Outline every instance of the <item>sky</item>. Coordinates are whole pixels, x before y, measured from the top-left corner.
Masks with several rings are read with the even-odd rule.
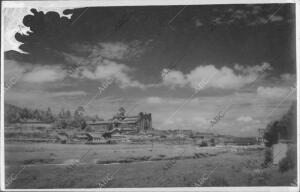
[[[105,119],[111,118],[122,105],[130,116],[141,112],[152,113],[153,127],[157,129],[188,129],[240,136],[256,136],[259,128],[264,128],[271,121],[277,119],[286,112],[297,95],[291,92],[296,82],[295,19],[295,8],[293,4],[245,4],[243,5],[211,5],[108,7],[56,8],[42,9],[34,7],[30,8],[5,8],[4,13],[5,42],[4,65],[4,74],[5,82],[16,82],[5,93],[5,102],[22,107],[46,109],[49,105],[54,111],[59,111],[63,108],[73,110],[83,105],[87,114],[93,115],[97,114]],[[224,116],[214,127],[210,129],[210,121],[223,109],[228,109]]]

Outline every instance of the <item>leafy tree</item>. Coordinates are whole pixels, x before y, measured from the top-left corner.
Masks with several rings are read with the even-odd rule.
[[[33,113],[33,115],[34,119],[40,120],[38,119],[40,119],[40,115],[38,110],[36,108]]]
[[[46,112],[46,117],[45,121],[48,122],[52,122],[54,119],[54,117],[53,117],[51,109],[50,110],[49,106]]]
[[[295,146],[293,147],[289,147],[289,149],[288,149],[286,157],[282,159],[279,163],[279,171],[282,172],[289,171],[287,170],[295,168],[297,165],[297,147]]]
[[[281,119],[273,122],[267,125],[267,128],[265,134],[264,133],[265,145],[267,146],[265,155],[265,159],[264,166],[266,166],[270,161],[271,163],[272,157],[271,146],[277,143],[279,139],[284,139],[291,140],[295,145],[297,142],[297,127],[296,122],[297,124],[296,113],[297,113],[296,106],[296,102],[293,102],[290,108],[287,113],[283,115]],[[280,172],[284,172],[290,169],[292,169],[296,166],[297,158],[297,150],[292,146],[294,145],[288,145],[288,147],[287,156],[282,159],[279,163],[279,170]]]
[[[85,111],[83,107],[81,106],[79,106],[74,112],[74,120],[73,125],[75,125],[75,127],[81,127],[79,128],[84,129],[86,126],[86,122],[84,118],[84,113]]]
[[[282,139],[287,139],[291,140],[296,143],[297,142],[297,138],[296,119],[296,115],[297,111],[296,106],[296,102],[293,102],[290,108],[286,114],[282,116],[283,117],[279,120],[272,122],[267,125],[266,131],[264,135],[265,143],[266,146],[269,147],[278,142],[279,137]]]
[[[99,117],[100,116],[96,115],[95,118],[97,121],[104,121],[104,119]]]
[[[58,116],[60,116],[58,117],[62,119],[65,118],[65,113],[64,108],[62,108]]]
[[[114,119],[123,120],[125,117],[126,110],[122,107],[121,107],[113,118]]]
[[[67,120],[62,119],[58,119],[55,123],[57,128],[61,129],[65,129],[68,125],[69,124],[65,121]]]
[[[68,109],[65,114],[65,116],[67,119],[71,119],[72,118],[71,113]]]
[[[29,110],[27,108],[23,108],[21,115],[21,118],[25,119],[29,119],[30,115],[29,114]]]

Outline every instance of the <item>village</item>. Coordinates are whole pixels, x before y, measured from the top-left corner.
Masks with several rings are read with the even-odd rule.
[[[6,105],[5,144],[7,154],[5,162],[10,167],[26,166],[23,178],[11,185],[15,187],[27,180],[25,173],[31,174],[35,167],[42,169],[49,166],[53,168],[53,172],[46,177],[58,179],[54,183],[68,187],[73,185],[69,183],[63,184],[60,179],[55,176],[58,172],[76,172],[77,176],[67,181],[77,180],[82,175],[95,174],[99,180],[98,173],[92,173],[96,167],[105,172],[105,166],[115,167],[120,164],[124,167],[128,164],[118,176],[126,177],[130,180],[134,179],[141,181],[140,186],[146,186],[148,181],[154,186],[172,186],[178,182],[183,186],[219,186],[240,185],[245,183],[250,186],[263,185],[267,183],[273,184],[280,182],[285,183],[294,179],[295,171],[292,167],[296,166],[292,155],[296,154],[290,151],[295,149],[293,129],[276,133],[277,121],[264,128],[257,127],[257,137],[239,137],[231,135],[218,134],[211,129],[201,132],[196,130],[180,129],[161,129],[152,125],[154,120],[151,112],[141,112],[128,115],[125,108],[121,107],[109,118],[105,120],[97,115],[93,117],[86,114],[84,108],[80,106],[72,113],[68,110],[63,109],[57,114],[51,112],[50,107],[46,110],[22,108],[12,105]],[[191,173],[193,166],[201,166],[201,170],[217,165],[219,166],[210,169],[218,175],[208,180]],[[135,174],[127,175],[125,171],[130,171],[130,167],[142,171],[140,164],[144,164],[146,169],[153,167],[153,172],[144,172],[141,178],[136,178]],[[164,172],[161,177],[167,172],[174,171],[178,173],[168,174],[168,178],[172,178],[173,182],[165,181],[159,185],[156,180],[156,172],[160,172],[161,168]],[[291,105],[290,110],[279,120],[284,122],[286,118],[294,118],[295,105]],[[223,119],[224,115],[220,111],[211,122],[212,128]],[[28,187],[36,188],[46,185],[46,179],[41,179],[36,183],[29,183]],[[127,185],[126,180],[118,180],[119,184],[113,184],[100,182],[102,187],[123,185]],[[175,177],[180,177],[182,170],[189,180],[174,180]],[[235,173],[243,174],[243,181],[229,179],[236,177]],[[82,181],[80,187],[95,187]],[[81,168],[87,165],[88,169],[81,173]],[[287,178],[284,180],[278,180],[283,174]],[[228,172],[233,173],[229,176],[221,176]],[[286,161],[291,162],[286,165]]]
[[[74,129],[74,128],[59,129],[52,123],[29,119],[21,122],[11,124],[7,126],[6,137],[7,141],[29,141],[31,140],[37,142],[53,142],[65,144],[79,143],[84,144],[103,144],[147,142],[161,142],[170,143],[175,142],[183,144],[186,143],[193,143],[202,147],[206,146],[225,145],[234,145],[241,146],[261,144],[263,143],[263,129],[258,129],[258,136],[255,138],[245,138],[222,135],[218,135],[208,132],[199,132],[191,130],[164,130],[154,129],[152,126],[152,118],[151,113],[145,113],[141,112],[136,115],[127,116],[125,110],[122,106],[117,113],[111,119],[98,121],[95,120],[86,122],[87,126],[85,130]],[[36,134],[34,138],[30,136]],[[36,135],[40,135],[40,137],[36,137]]]
[[[259,127],[257,137],[236,137],[228,135],[215,134],[210,132],[199,132],[191,130],[183,130],[179,129],[171,130],[161,130],[153,128],[152,123],[152,117],[151,113],[147,113],[141,112],[136,115],[127,116],[126,111],[122,106],[115,115],[111,119],[105,120],[100,120],[87,121],[87,128],[84,130],[71,128],[59,129],[52,123],[44,122],[36,120],[28,120],[18,123],[10,124],[7,128],[5,133],[6,137],[6,142],[11,143],[19,142],[32,143],[49,143],[72,144],[100,145],[107,144],[150,144],[157,143],[169,145],[194,145],[200,147],[209,147],[222,146],[231,147],[233,151],[239,151],[239,149],[244,149],[256,147],[260,148],[264,148],[264,129],[260,128]],[[288,141],[281,140],[280,144],[280,148],[286,148],[285,145]],[[274,156],[279,149],[275,148],[274,151]],[[277,163],[283,156],[275,159]]]
[[[17,182],[12,182],[14,187],[27,181],[26,172],[30,175],[35,166],[42,170],[47,166],[53,167],[53,172],[46,177],[57,178],[56,184],[67,187],[74,186],[69,183],[62,184],[60,179],[53,176],[60,172],[64,172],[65,168],[69,172],[75,172],[78,176],[70,178],[69,182],[75,180],[82,175],[91,174],[98,175],[93,182],[99,182],[101,174],[93,172],[97,166],[102,173],[107,165],[115,167],[121,164],[124,170],[118,173],[118,177],[129,177],[124,180],[113,180],[118,184],[111,184],[111,180],[105,184],[101,183],[101,187],[124,185],[128,186],[127,180],[137,180],[142,181],[138,186],[147,186],[148,182],[156,186],[172,186],[178,183],[184,186],[217,186],[240,185],[242,181],[237,178],[233,180],[228,179],[236,177],[235,172],[243,175],[243,182],[251,186],[260,185],[270,182],[280,182],[284,183],[294,179],[294,170],[285,172],[286,180],[277,180],[282,173],[276,169],[285,169],[282,163],[290,156],[290,150],[294,149],[295,143],[280,133],[278,133],[278,140],[270,146],[266,141],[266,128],[257,128],[257,137],[238,137],[230,135],[224,135],[211,132],[202,132],[184,129],[163,130],[153,127],[153,120],[152,113],[146,112],[140,112],[135,115],[127,115],[126,110],[121,106],[114,115],[106,120],[98,117],[88,120],[87,116],[82,115],[84,110],[80,107],[75,111],[73,117],[66,109],[57,115],[53,115],[50,110],[38,112],[34,110],[14,108],[9,105],[7,113],[13,123],[5,124],[5,144],[7,155],[6,164],[13,167],[22,165],[27,167],[23,172],[23,177]],[[202,170],[215,165],[219,165],[218,169],[212,168],[217,176],[205,181],[189,171],[194,170],[193,166],[201,166]],[[155,174],[161,170],[168,172],[180,171],[178,173],[168,174],[168,178],[180,177],[183,172],[190,180],[173,180],[169,182],[157,183]],[[34,188],[46,185],[46,179],[40,179],[36,182],[30,182],[25,186]],[[130,171],[130,167],[137,169],[144,174],[136,179],[135,174],[129,175],[125,172]],[[96,187],[88,182],[81,182],[79,187]],[[144,165],[146,169],[153,168],[151,172],[143,172],[139,164]],[[43,121],[32,118],[21,118],[25,117],[33,117],[38,113],[42,114],[36,116],[47,121]],[[229,171],[232,176],[219,176]],[[86,165],[88,169],[81,173],[80,169]],[[14,117],[15,113],[20,114]],[[137,182],[131,185],[136,186]]]

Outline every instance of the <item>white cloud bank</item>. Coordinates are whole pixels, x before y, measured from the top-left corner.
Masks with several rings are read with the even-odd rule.
[[[288,88],[284,87],[263,87],[261,86],[257,88],[257,95],[262,97],[271,98],[281,98],[286,97],[290,94],[292,90]]]
[[[36,66],[38,67],[34,67],[30,72],[24,74],[23,79],[23,81],[33,83],[56,82],[55,81],[64,79],[66,76],[66,72],[63,70],[58,66],[53,67],[45,66]]]
[[[237,117],[237,121],[242,122],[249,122],[253,121],[253,118],[249,116],[242,116],[238,118]]]
[[[177,86],[180,87],[188,86],[194,89],[197,89],[201,83],[203,89],[210,87],[224,89],[237,89],[242,87],[250,83],[253,83],[263,71],[271,69],[267,63],[263,63],[262,65],[256,65],[252,67],[246,67],[239,65],[235,65],[233,69],[228,67],[224,66],[219,69],[212,65],[199,66],[192,70],[188,73],[184,74],[180,71],[174,70],[170,71],[163,79],[163,84],[167,86],[171,86],[173,88]]]
[[[136,80],[133,80],[133,78],[129,76],[129,72],[133,71],[133,69],[132,69],[127,66],[123,64],[119,64],[113,61],[103,59],[100,64],[96,66],[94,70],[86,67],[81,70],[79,75],[83,78],[91,79],[93,80],[104,79],[114,79],[117,84],[122,88],[132,87],[145,88],[145,85],[144,85]]]
[[[54,92],[46,94],[49,95],[52,97],[65,97],[78,96],[87,95],[87,93],[83,91],[68,91],[70,92],[65,91],[63,92]]]

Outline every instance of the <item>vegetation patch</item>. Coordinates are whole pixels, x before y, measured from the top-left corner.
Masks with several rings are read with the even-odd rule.
[[[54,161],[56,159],[52,158],[49,158],[45,159],[30,159],[23,161],[23,164],[27,165],[32,164],[48,164]]]

